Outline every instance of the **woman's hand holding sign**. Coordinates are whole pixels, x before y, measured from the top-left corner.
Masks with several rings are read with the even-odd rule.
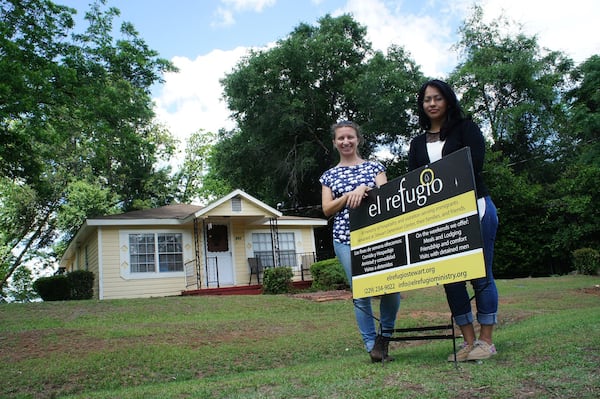
[[[369,189],[366,185],[360,185],[353,190],[345,194],[346,198],[346,205],[350,208],[357,208],[361,203],[363,199],[368,196],[367,191],[368,193]]]

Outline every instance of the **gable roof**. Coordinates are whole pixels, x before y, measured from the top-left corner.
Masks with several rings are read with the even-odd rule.
[[[252,203],[256,206],[264,210],[267,215],[273,217],[281,217],[283,213],[269,206],[263,202],[250,195],[239,189],[236,189],[227,195],[214,201],[206,206],[198,210],[188,217],[190,220],[195,218],[199,218],[204,216],[214,209],[236,197],[240,197]]]
[[[284,214],[241,190],[237,189],[205,206],[186,204],[175,204],[167,205],[156,208],[139,210],[119,214],[96,217],[87,219],[86,223],[91,226],[98,225],[130,225],[134,224],[138,225],[159,224],[184,224],[192,221],[197,218],[201,218],[210,214],[211,211],[234,198],[240,197],[250,202],[265,212],[265,216],[279,218]]]
[[[125,213],[91,218],[89,219],[110,220],[123,220],[146,219],[175,219],[182,220],[186,218],[203,207],[198,205],[184,204],[172,204],[170,205],[163,206],[156,208],[139,210],[127,212]]]

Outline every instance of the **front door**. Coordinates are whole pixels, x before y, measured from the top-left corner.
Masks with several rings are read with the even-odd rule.
[[[207,281],[206,283],[209,288],[234,285],[232,253],[229,236],[229,228],[227,224],[211,223],[205,224],[205,231],[207,254],[206,265]]]

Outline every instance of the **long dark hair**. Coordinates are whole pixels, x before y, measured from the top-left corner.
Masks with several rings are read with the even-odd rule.
[[[442,138],[446,135],[448,131],[458,123],[467,118],[460,104],[454,91],[446,82],[437,79],[433,79],[424,83],[418,91],[417,100],[419,123],[420,127],[425,130],[429,130],[431,127],[431,121],[425,112],[423,103],[425,91],[429,85],[438,89],[445,100],[447,105],[446,118],[444,122],[440,133]]]

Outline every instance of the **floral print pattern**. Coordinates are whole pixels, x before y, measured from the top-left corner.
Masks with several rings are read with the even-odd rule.
[[[330,169],[323,173],[319,180],[321,184],[331,189],[335,199],[339,198],[344,194],[350,192],[360,185],[365,185],[372,188],[376,186],[375,179],[378,174],[385,171],[385,167],[379,162],[366,161],[360,164],[351,166],[337,166]],[[333,240],[346,244],[350,244],[350,230],[349,211],[348,207],[345,207],[335,215],[333,227]]]

